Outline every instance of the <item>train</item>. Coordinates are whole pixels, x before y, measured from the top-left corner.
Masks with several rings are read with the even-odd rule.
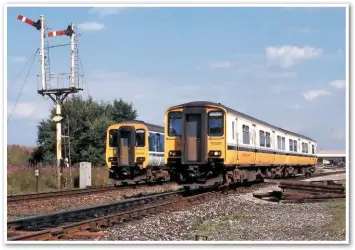
[[[310,138],[272,125],[242,113],[218,103],[202,101],[195,101],[169,107],[165,112],[165,163],[171,176],[171,180],[188,188],[192,186],[227,185],[234,183],[252,182],[266,178],[288,177],[298,175],[313,175],[317,161],[316,154],[317,142]]]
[[[143,121],[134,120],[130,121],[126,121],[111,125],[107,128],[106,143],[106,164],[109,170],[109,177],[116,185],[125,184],[154,183],[161,183],[169,180],[169,175],[168,171],[164,169],[164,128],[161,126],[147,123]]]
[[[109,169],[109,178],[119,183],[137,183],[141,182],[160,183],[167,181],[173,182],[183,186],[188,189],[194,186],[227,185],[261,180],[265,178],[292,177],[298,175],[310,175],[314,173],[317,160],[316,154],[317,142],[310,138],[275,126],[242,113],[218,103],[203,101],[195,101],[169,107],[165,110],[164,119],[164,127],[136,120],[123,122],[109,126],[107,130],[106,151],[106,163]]]

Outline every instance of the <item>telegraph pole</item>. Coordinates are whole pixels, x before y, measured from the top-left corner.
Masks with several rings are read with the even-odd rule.
[[[61,123],[63,118],[61,115],[61,106],[66,97],[70,94],[78,93],[79,91],[84,89],[79,87],[79,80],[76,84],[75,79],[75,59],[74,61],[76,51],[75,50],[75,39],[74,24],[69,25],[66,30],[48,32],[48,34],[46,37],[46,32],[44,18],[42,14],[39,20],[35,22],[19,14],[18,19],[34,27],[40,31],[40,47],[41,69],[41,82],[42,88],[36,92],[43,96],[49,96],[54,103],[56,108],[56,115],[53,119],[56,123],[56,158],[57,180],[57,188],[61,190],[61,179],[62,173],[61,169],[62,159],[62,130]],[[69,86],[65,87],[61,87],[51,88],[48,84],[51,79],[46,79],[46,70],[50,70],[46,66],[45,61],[46,57],[45,52],[45,38],[50,37],[63,36],[61,35],[65,35],[70,37],[70,58],[71,80]]]

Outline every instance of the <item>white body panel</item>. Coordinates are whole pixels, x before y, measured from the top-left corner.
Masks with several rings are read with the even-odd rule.
[[[156,167],[165,165],[164,164],[164,152],[158,152],[157,150],[157,146],[155,144],[149,151],[149,155],[148,162],[147,166]],[[154,131],[148,131],[148,137],[149,137],[149,133],[159,134],[164,138],[164,133],[162,133]],[[149,148],[150,146],[148,143],[148,146]],[[149,143],[149,139],[148,138],[148,142]],[[164,141],[164,139],[162,140]],[[164,149],[162,150],[164,151]]]
[[[259,124],[249,120],[243,117],[238,117],[231,114],[227,114],[226,119],[226,135],[227,145],[241,147],[249,148],[253,148],[265,150],[272,152],[274,151],[278,152],[298,154],[306,155],[315,155],[317,143],[301,136],[290,135],[281,130],[278,130],[263,124]],[[270,134],[270,147],[260,146],[260,130],[264,131],[266,136],[266,132]],[[243,125],[248,126],[249,130],[249,144],[243,142]],[[297,147],[296,151],[290,151],[290,147],[289,140],[297,140]],[[306,142],[309,146],[308,153],[302,153],[302,142]],[[277,136],[281,136],[281,149],[278,149],[278,143]],[[285,139],[285,147],[286,148],[282,149],[282,137],[286,138]],[[312,152],[312,145],[314,145],[314,154]],[[233,122],[234,124],[234,130],[233,127]]]

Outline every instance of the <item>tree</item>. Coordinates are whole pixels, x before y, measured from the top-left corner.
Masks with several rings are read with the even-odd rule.
[[[62,135],[68,135],[68,117],[70,121],[69,124],[71,155],[71,160],[73,164],[82,161],[90,161],[93,165],[104,164],[104,160],[106,137],[106,132],[109,125],[127,120],[134,120],[137,116],[137,112],[134,108],[132,103],[127,103],[121,99],[110,102],[96,102],[90,97],[85,101],[79,96],[66,99],[68,100],[62,106]],[[38,135],[37,142],[41,149],[42,161],[46,164],[54,164],[56,151],[56,124],[52,119],[55,115],[55,108],[53,108],[50,113],[49,117],[45,120],[41,121],[38,126]],[[65,142],[62,139],[62,144]],[[62,155],[64,156],[64,151]]]

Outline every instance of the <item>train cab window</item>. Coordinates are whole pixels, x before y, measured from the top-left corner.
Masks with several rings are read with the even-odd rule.
[[[315,154],[314,145],[312,145],[312,154]]]
[[[118,129],[111,129],[109,132],[109,147],[117,147],[118,145]]]
[[[289,139],[289,150],[290,152],[294,151],[293,148],[293,140],[291,139]]]
[[[145,145],[145,131],[143,129],[139,129],[137,130],[136,131],[136,147],[144,147]]]
[[[285,150],[285,137],[282,137],[282,150]]]
[[[208,117],[208,132],[209,136],[222,136],[223,134],[223,121],[224,123],[223,117],[223,113],[218,111],[213,111],[215,112],[209,112]]]
[[[168,115],[168,134],[169,136],[173,136],[180,137],[182,133],[182,116],[181,112],[170,112]]]
[[[260,146],[265,147],[265,132],[261,130],[259,132]]]
[[[268,132],[266,132],[265,140],[266,142],[266,147],[270,148],[271,147],[270,140],[270,133]]]

